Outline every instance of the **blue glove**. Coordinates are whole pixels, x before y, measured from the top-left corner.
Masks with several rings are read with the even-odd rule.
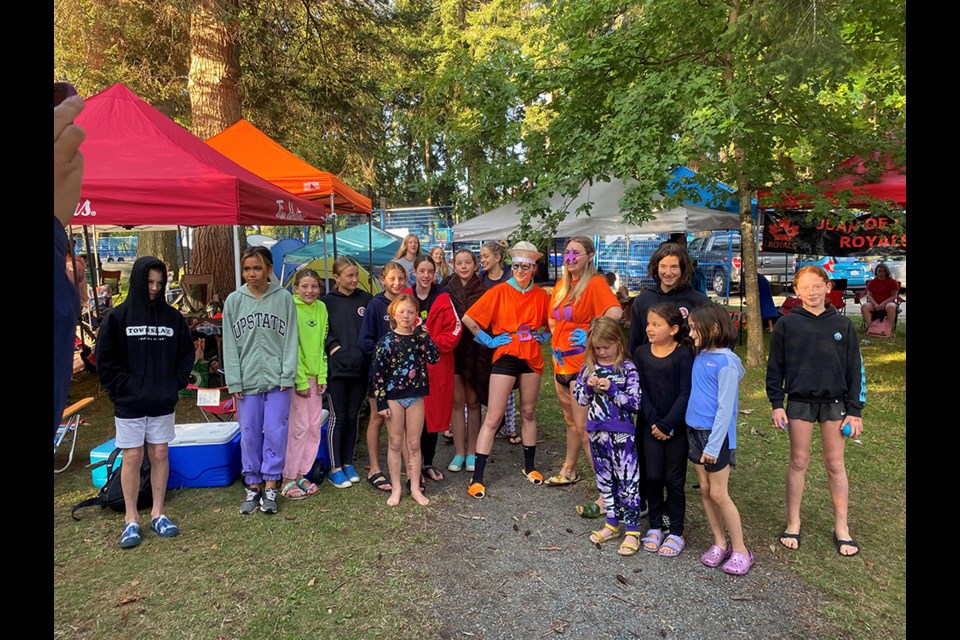
[[[573,330],[570,334],[568,338],[570,346],[586,346],[587,333],[583,328],[578,328]]]
[[[474,341],[490,349],[494,349],[500,346],[508,344],[512,341],[512,337],[508,334],[502,334],[492,337],[481,329],[474,338]]]
[[[548,331],[542,332],[534,332],[534,338],[538,343],[543,344],[549,342],[552,334]]]

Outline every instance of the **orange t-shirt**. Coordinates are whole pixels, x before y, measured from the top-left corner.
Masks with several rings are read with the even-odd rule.
[[[550,297],[544,290],[535,285],[524,294],[508,283],[500,283],[484,293],[465,313],[482,327],[490,327],[490,335],[494,336],[508,332],[513,333],[511,343],[496,348],[492,359],[495,363],[502,355],[511,355],[523,360],[537,373],[542,375],[544,365],[542,345],[533,338],[530,332],[546,327],[548,317]]]
[[[553,328],[551,343],[554,350],[563,352],[578,349],[569,344],[569,336],[577,327],[589,331],[589,325],[595,318],[603,315],[609,308],[621,306],[615,295],[611,290],[603,276],[598,274],[593,276],[575,303],[571,305],[567,301],[555,307],[559,291],[558,286],[554,288],[555,295],[550,303],[550,315],[556,322]],[[578,374],[584,363],[584,352],[574,354],[564,355],[561,366],[554,354],[554,371],[558,374]],[[579,281],[573,281],[574,286]]]

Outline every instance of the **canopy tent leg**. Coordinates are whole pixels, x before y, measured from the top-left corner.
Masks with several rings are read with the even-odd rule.
[[[240,246],[239,239],[240,228],[238,225],[234,225],[234,255],[235,277],[235,288],[239,290],[241,284]]]

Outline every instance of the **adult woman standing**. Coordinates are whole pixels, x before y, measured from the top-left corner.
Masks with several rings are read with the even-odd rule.
[[[454,350],[459,342],[462,332],[461,322],[449,295],[437,284],[435,266],[430,256],[423,255],[414,260],[415,285],[402,291],[413,296],[418,300],[420,317],[430,337],[440,351],[439,361],[427,365],[427,373],[430,383],[424,406],[425,427],[421,433],[422,474],[431,480],[438,481],[443,480],[443,474],[432,465],[439,433],[444,431],[449,427],[453,404],[454,380]]]
[[[412,285],[414,280],[413,272],[414,268],[413,264],[415,259],[422,255],[420,239],[416,234],[410,233],[405,236],[392,261],[399,263],[405,269],[408,276],[408,283]]]
[[[536,261],[543,256],[532,243],[520,241],[510,250],[512,279],[488,291],[468,310],[462,321],[480,344],[495,350],[489,385],[487,413],[478,437],[476,466],[468,493],[477,499],[486,496],[483,482],[486,460],[492,448],[495,433],[515,384],[519,378],[524,458],[523,474],[532,484],[542,484],[544,478],[535,467],[536,435],[536,407],[543,368],[543,356],[541,343],[549,339],[549,334],[541,331],[547,325],[549,310],[549,296],[533,282],[537,267]],[[493,335],[487,334],[481,327],[489,327]]]
[[[506,282],[509,278],[503,267],[503,262],[508,245],[505,240],[487,242],[481,247],[480,254],[481,273],[480,278],[484,288],[488,290],[499,284]],[[492,366],[492,351],[488,349],[478,351],[478,378],[476,388],[481,404],[486,406],[490,371]],[[511,444],[515,445],[521,443],[520,435],[516,432],[516,410],[514,394],[511,392],[508,398],[503,420],[500,426]]]
[[[573,386],[583,365],[587,333],[591,322],[597,317],[605,316],[619,322],[623,309],[602,275],[597,274],[593,260],[596,250],[591,239],[584,237],[575,237],[568,240],[565,249],[562,278],[556,283],[550,305],[551,309],[549,321],[553,347],[554,383],[566,424],[566,456],[561,470],[544,482],[551,486],[563,486],[578,482],[577,463],[581,448],[585,450],[592,467],[592,462],[586,428],[588,407],[579,405],[573,398]]]

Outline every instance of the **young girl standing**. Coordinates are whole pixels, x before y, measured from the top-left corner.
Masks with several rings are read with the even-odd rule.
[[[829,279],[821,267],[811,265],[800,268],[794,278],[794,288],[803,303],[775,324],[771,342],[766,379],[767,394],[773,408],[772,421],[777,428],[788,429],[791,451],[786,480],[787,523],[779,542],[788,549],[798,549],[800,544],[800,509],[810,452],[814,423],[819,423],[825,467],[834,508],[834,543],[838,554],[847,557],[859,554],[859,545],[850,535],[847,518],[848,486],[844,457],[845,440],[843,430],[849,427],[849,438],[858,437],[862,431],[861,412],[865,402],[866,384],[857,334],[851,321],[826,304]]]
[[[416,234],[411,233],[405,236],[392,261],[399,263],[405,270],[408,275],[408,284],[413,284],[413,263],[416,258],[422,255],[420,239]]]
[[[640,372],[641,410],[636,424],[644,443],[642,448],[646,470],[646,486],[650,525],[642,540],[644,550],[668,557],[677,556],[684,547],[685,492],[688,446],[685,416],[690,393],[694,356],[683,315],[673,303],[662,303],[652,306],[647,315],[646,332],[648,342],[640,345],[634,353],[634,361]],[[669,520],[669,534],[664,538],[664,515]]]
[[[453,272],[449,264],[446,259],[446,255],[442,246],[435,246],[430,250],[429,254],[436,268],[436,277],[438,283],[442,283],[444,279],[450,276]]]
[[[509,244],[504,240],[487,242],[482,245],[480,252],[480,262],[481,268],[480,279],[486,291],[497,285],[509,281],[509,275],[504,268],[504,260]],[[492,350],[482,349],[479,353],[478,369],[479,379],[476,388],[482,405],[488,406],[488,388],[492,365]],[[521,438],[516,429],[516,412],[515,395],[511,392],[508,398],[503,417],[499,426],[511,445],[521,444]]]
[[[263,246],[246,249],[241,256],[241,270],[246,283],[228,296],[224,306],[223,324],[230,329],[225,332],[223,341],[226,384],[234,399],[241,430],[241,455],[246,494],[240,508],[240,514],[251,515],[258,507],[265,513],[277,513],[277,485],[284,471],[291,389],[295,383],[298,370],[298,324],[294,300],[286,290],[267,279],[272,270],[272,256]]]
[[[354,453],[357,437],[359,412],[365,396],[368,374],[369,360],[360,348],[358,338],[366,307],[372,298],[370,294],[358,288],[359,278],[359,267],[352,258],[344,256],[334,261],[332,269],[337,287],[321,299],[327,307],[329,328],[325,344],[328,360],[328,386],[333,406],[333,414],[327,433],[327,445],[329,449],[331,470],[329,479],[336,488],[347,488],[361,480],[353,465]]]
[[[435,264],[429,256],[420,256],[414,262],[415,284],[403,292],[414,296],[418,303],[420,318],[440,352],[440,360],[427,366],[430,376],[430,390],[424,401],[425,423],[421,441],[422,469],[424,476],[433,481],[443,480],[443,474],[433,466],[439,433],[445,431],[450,425],[454,388],[454,359],[453,352],[461,338],[462,326],[449,295],[438,286],[436,279]]]
[[[450,472],[473,471],[475,467],[476,441],[480,426],[480,401],[478,393],[479,376],[478,363],[482,351],[489,351],[481,347],[474,341],[461,339],[454,351],[454,383],[453,408],[451,419],[455,456],[447,467]],[[454,273],[441,284],[447,289],[457,314],[461,317],[486,291],[477,273],[478,264],[475,255],[468,249],[460,249],[454,255]],[[489,381],[483,380],[484,385]]]
[[[390,318],[387,310],[389,305],[401,293],[407,282],[407,272],[398,262],[389,262],[381,269],[380,278],[384,290],[373,297],[366,307],[359,335],[359,344],[362,351],[370,358],[374,356],[377,344],[382,336],[390,331]],[[370,413],[366,434],[366,440],[370,467],[366,482],[376,489],[390,492],[392,488],[389,481],[384,475],[379,464],[380,431],[385,422],[376,407],[371,367],[371,375],[368,393]]]
[[[296,376],[295,393],[291,398],[288,437],[281,495],[292,500],[302,499],[318,493],[319,488],[306,477],[315,462],[320,443],[322,416],[322,397],[327,387],[327,359],[324,347],[328,326],[326,306],[318,300],[320,293],[320,278],[318,273],[311,269],[302,269],[295,275],[294,284],[298,331],[298,367]]]
[[[686,422],[688,426],[689,458],[696,466],[704,509],[714,537],[714,544],[701,557],[701,562],[710,567],[722,566],[723,571],[732,575],[746,575],[753,563],[753,554],[745,546],[739,511],[727,492],[730,468],[735,466],[736,426],[738,403],[738,385],[745,372],[740,360],[732,351],[737,335],[728,312],[717,304],[710,303],[694,308],[688,317],[689,327],[697,352],[692,371],[691,393],[686,412]],[[724,528],[729,533],[730,541],[728,545]]]
[[[387,501],[388,506],[397,506],[401,496],[401,450],[406,449],[407,469],[411,495],[418,504],[425,506],[430,502],[422,493],[421,474],[420,438],[424,423],[424,406],[423,397],[429,393],[428,363],[436,363],[440,358],[440,352],[420,321],[416,299],[409,294],[401,294],[387,307],[393,329],[379,340],[373,365],[373,383],[378,412],[387,420],[389,441],[387,461],[390,476],[391,494]]]
[[[618,321],[602,316],[592,321],[586,341],[584,364],[573,385],[573,395],[579,405],[589,407],[586,425],[596,477],[596,482],[606,507],[606,522],[603,529],[591,533],[590,541],[598,544],[618,538],[626,527],[626,536],[617,553],[624,556],[634,555],[640,547],[641,489],[640,468],[635,439],[634,414],[640,409],[640,392],[638,372],[633,363],[625,359],[625,348]]]

